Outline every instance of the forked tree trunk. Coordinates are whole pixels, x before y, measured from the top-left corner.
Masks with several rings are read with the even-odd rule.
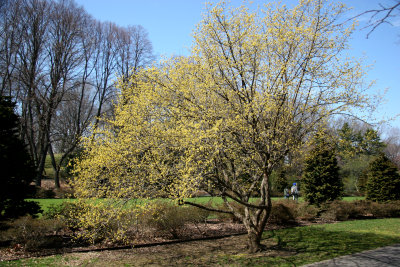
[[[248,235],[248,248],[250,253],[253,253],[265,250],[265,246],[261,245],[261,240],[263,232],[270,214],[270,206],[269,208],[258,211],[261,214],[258,216],[256,215],[257,211],[253,211],[253,212],[246,208],[244,219],[243,222],[246,228]]]
[[[248,234],[248,248],[250,253],[254,253],[260,251],[265,250],[265,246],[262,245],[261,242],[262,235],[268,219],[270,215],[272,206],[270,195],[269,180],[269,173],[264,172],[263,179],[261,183],[260,189],[261,197],[260,206],[264,206],[262,209],[261,207],[257,208],[245,207],[245,213],[243,217],[243,222],[247,230]]]

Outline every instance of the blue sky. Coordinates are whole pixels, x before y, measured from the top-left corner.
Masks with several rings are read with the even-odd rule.
[[[192,41],[191,34],[197,23],[201,20],[205,5],[205,0],[84,0],[75,0],[78,4],[83,6],[92,16],[101,21],[111,21],[121,26],[134,25],[142,25],[148,32],[156,55],[187,55]],[[400,11],[399,16],[392,20],[394,26],[388,25],[383,25],[379,27],[367,38],[368,29],[357,31],[350,42],[352,48],[351,55],[358,57],[365,57],[365,64],[373,64],[373,68],[368,72],[368,80],[376,80],[373,90],[382,92],[387,88],[386,101],[374,116],[378,119],[392,117],[400,113]],[[379,3],[391,4],[396,0],[342,0],[346,5],[354,8],[348,13],[349,17],[370,9],[377,8]],[[400,116],[389,123],[390,125],[400,128]],[[360,17],[360,28],[364,26],[369,16]],[[253,5],[263,4],[269,0],[254,0]],[[232,0],[231,4],[236,6],[241,4],[243,0]],[[281,2],[291,4],[297,1],[291,0]],[[219,2],[213,0],[207,2]]]

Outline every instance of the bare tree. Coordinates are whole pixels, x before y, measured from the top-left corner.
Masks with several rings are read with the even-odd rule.
[[[22,37],[18,27],[18,22],[21,18],[21,0],[11,1],[4,0],[0,2],[0,95],[16,96],[14,90],[17,91],[15,87],[15,77],[13,77],[16,73],[17,52],[20,46]]]
[[[391,21],[390,20],[394,17],[399,16],[400,6],[400,2],[399,0],[395,0],[392,4],[385,4],[379,3],[379,7],[375,9],[368,10],[359,14],[352,18],[356,18],[367,14],[371,15],[367,25],[363,28],[370,28],[370,30],[367,35],[367,39],[371,33],[378,27],[383,24],[388,24],[392,25]]]
[[[97,41],[96,46],[95,64],[94,73],[94,84],[96,91],[97,110],[95,119],[94,128],[98,126],[100,117],[107,111],[106,106],[115,96],[115,75],[117,64],[118,55],[117,48],[117,32],[118,28],[114,23],[108,22],[98,22],[96,26],[96,37]]]
[[[22,122],[22,135],[29,147],[30,152],[34,160],[37,172],[36,185],[40,186],[43,169],[48,146],[45,135],[41,130],[45,130],[45,126],[42,125],[45,120],[42,116],[43,112],[47,107],[46,103],[41,92],[46,89],[46,85],[47,79],[45,71],[45,65],[47,58],[45,51],[47,45],[49,19],[48,14],[51,10],[48,2],[39,0],[27,0],[21,8],[24,15],[20,18],[19,29],[22,34],[22,40],[21,45],[18,51],[18,62],[16,63],[18,70],[18,81],[19,85],[23,91],[20,95]]]
[[[387,132],[387,136],[385,139],[386,147],[384,151],[386,155],[397,167],[400,171],[400,129],[396,127],[397,128],[392,128]]]
[[[95,65],[95,46],[96,44],[94,26],[96,22],[90,15],[83,13],[81,20],[81,33],[78,37],[81,58],[80,63],[77,68],[80,72],[71,86],[71,90],[67,91],[55,114],[55,117],[52,124],[52,144],[50,152],[52,159],[52,163],[55,176],[54,178],[56,187],[59,186],[59,179],[61,168],[66,162],[67,158],[78,148],[81,136],[88,132],[88,128],[94,117],[94,107],[96,98],[91,80]],[[54,154],[54,150],[62,155],[57,162],[55,159]]]
[[[138,25],[130,26],[126,28],[120,28],[118,31],[118,51],[117,72],[119,77],[123,79],[125,83],[131,75],[136,72],[141,68],[151,63],[154,59],[152,45],[148,37],[148,33],[142,26]]]
[[[50,155],[53,167],[55,171],[55,187],[60,188],[59,177],[60,166],[55,159],[51,142],[51,122],[54,117],[58,107],[67,92],[73,90],[74,85],[73,81],[80,75],[80,70],[77,69],[83,59],[80,46],[81,36],[83,34],[81,26],[83,16],[85,13],[83,9],[77,7],[75,3],[70,0],[64,0],[54,4],[50,15],[51,21],[49,29],[50,44],[47,48],[49,68],[50,85],[43,94],[47,102],[47,108],[43,116],[45,120],[42,124],[45,129],[43,131],[43,137],[46,141],[48,151]],[[69,154],[62,155],[65,157]]]

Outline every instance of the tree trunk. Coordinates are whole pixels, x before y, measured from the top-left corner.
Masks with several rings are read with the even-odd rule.
[[[267,211],[271,209],[266,209],[253,211],[254,214],[249,214],[252,212],[249,208],[245,208],[245,214],[243,222],[245,226],[248,233],[248,248],[250,253],[253,253],[265,250],[265,246],[261,244],[261,240],[264,229],[269,216],[270,212]]]
[[[59,177],[60,168],[57,163],[53,152],[52,146],[50,144],[49,149],[49,154],[51,158],[52,165],[54,172],[54,176],[55,188],[59,189],[60,188],[60,184]],[[61,164],[60,162],[59,164]]]
[[[264,176],[260,187],[261,191],[261,198],[260,205],[264,205],[264,208],[256,208],[245,207],[245,213],[243,217],[243,222],[247,230],[248,234],[248,248],[250,253],[253,253],[265,250],[265,246],[261,244],[261,240],[264,229],[271,212],[272,205],[270,196],[269,177],[268,173],[266,171],[263,176]]]
[[[247,229],[248,231],[248,249],[250,253],[254,253],[265,250],[265,246],[261,244],[262,231],[260,232],[255,231],[252,229]]]

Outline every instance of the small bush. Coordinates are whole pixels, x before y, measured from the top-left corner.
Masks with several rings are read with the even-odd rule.
[[[371,212],[374,217],[381,218],[387,218],[400,217],[400,201],[390,201],[392,202],[380,203],[376,203],[372,202],[372,207]]]
[[[319,209],[315,206],[305,202],[303,203],[295,204],[296,206],[295,215],[296,219],[307,221],[313,221],[317,218],[319,211]]]
[[[54,211],[55,216],[63,219],[74,233],[77,241],[82,242],[98,243],[104,241],[120,242],[127,243],[129,239],[128,235],[130,228],[132,228],[136,221],[137,213],[135,209],[118,205],[118,203],[113,201],[107,201],[97,202],[90,200],[79,200],[79,201],[63,203],[64,207],[59,210],[62,212],[58,213],[57,207]]]
[[[60,204],[51,204],[43,214],[43,217],[47,219],[61,218],[65,219],[68,217],[72,210],[76,208],[74,204],[71,202],[64,202]]]
[[[47,247],[55,247],[54,238],[50,237],[65,227],[65,224],[61,220],[53,219],[35,219],[30,216],[26,216],[18,219],[12,222],[9,229],[4,233],[7,238],[12,240],[12,244],[17,244],[22,245],[23,248],[28,251],[32,251]]]
[[[321,208],[325,211],[323,211],[320,216],[323,219],[330,221],[344,221],[350,219],[348,218],[353,218],[357,217],[358,212],[354,204],[350,202],[340,201],[334,201],[330,203],[327,203]]]
[[[324,210],[321,214],[321,218],[328,220],[338,221],[342,221],[350,219],[358,219],[367,217],[374,218],[383,218],[400,217],[400,201],[395,201],[384,203],[378,203],[366,200],[362,200],[360,201],[349,202],[343,201],[335,201],[327,204],[323,206],[323,210]]]
[[[161,235],[170,234],[174,238],[179,238],[180,231],[184,228],[186,224],[191,223],[197,223],[204,222],[207,218],[209,216],[209,212],[195,207],[189,206],[179,206],[163,201],[158,201],[150,204],[148,209],[141,214],[139,221],[143,224],[155,230],[154,235]]]
[[[277,224],[284,224],[293,223],[295,220],[295,216],[293,208],[288,205],[284,203],[273,203],[270,216],[268,220],[268,223]]]

